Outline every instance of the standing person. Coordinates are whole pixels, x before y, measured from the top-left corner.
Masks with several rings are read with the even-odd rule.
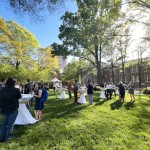
[[[89,105],[93,105],[93,94],[92,96],[93,92],[93,86],[91,84],[91,80],[88,81],[87,91],[89,103]]]
[[[32,82],[31,84],[30,79],[27,79],[27,83],[25,85],[24,94],[28,94],[31,93],[32,89]]]
[[[122,102],[124,102],[125,92],[125,88],[122,84],[122,82],[120,82],[118,86],[119,95],[119,99],[120,98]]]
[[[42,81],[39,83],[41,84],[41,88],[44,88],[45,86],[44,82]]]
[[[112,85],[108,82],[106,86],[107,91],[106,89],[106,96],[108,100],[108,96],[109,94],[109,99],[111,99],[112,95]]]
[[[114,83],[112,83],[112,95],[114,92],[115,98],[116,96],[116,87]]]
[[[71,90],[72,92],[72,85],[70,81],[68,84],[68,89],[69,99],[73,98],[72,97]]]
[[[59,81],[56,81],[55,86],[55,90],[56,98],[58,98],[58,93],[60,86],[58,82]]]
[[[131,99],[131,103],[133,101],[134,102],[135,101],[134,92],[134,86],[131,80],[128,85],[128,89]]]
[[[2,123],[0,129],[0,140],[1,142],[6,141],[12,139],[12,135],[14,124],[18,114],[19,102],[20,97],[21,99],[21,93],[19,89],[15,88],[15,82],[16,82],[13,78],[9,78],[6,83],[6,87],[2,88],[0,91],[0,105],[2,116]]]
[[[74,87],[73,86],[74,98],[74,103],[77,104],[77,100],[78,96],[77,98],[78,94],[78,82],[79,81],[75,80]]]
[[[32,86],[33,88],[31,81],[30,83],[30,79],[27,79],[27,83],[25,84],[24,93],[25,94],[30,94],[32,90]],[[32,99],[28,101],[27,108],[31,107],[32,105]]]
[[[44,106],[43,107],[43,103],[41,99],[42,99],[42,91],[40,83],[36,82],[35,85],[35,95],[34,93],[35,100],[35,104],[34,111],[36,120],[41,120],[42,114],[41,110],[42,110]]]

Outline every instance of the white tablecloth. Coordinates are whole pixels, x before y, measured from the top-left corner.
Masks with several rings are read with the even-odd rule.
[[[65,99],[66,97],[66,95],[65,90],[67,89],[63,88],[62,87],[61,92],[60,99]]]
[[[101,88],[101,91],[100,98],[105,99],[106,98],[105,93],[106,88]]]
[[[34,95],[28,94],[22,94],[22,98],[20,100],[19,98],[20,105],[19,103],[18,115],[15,122],[16,125],[24,125],[33,124],[37,122],[38,121],[34,118],[32,116],[28,109],[27,110],[26,104],[23,104],[26,102],[30,100],[33,96]]]
[[[86,90],[85,89],[83,90],[84,89],[79,89],[80,97],[78,100],[78,103],[83,104],[87,103],[86,102],[85,95]]]

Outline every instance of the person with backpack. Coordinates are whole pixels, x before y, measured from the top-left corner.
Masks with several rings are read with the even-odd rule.
[[[47,101],[48,97],[48,92],[46,88],[44,87],[40,89],[42,90],[41,104],[41,109],[44,109],[44,103]]]

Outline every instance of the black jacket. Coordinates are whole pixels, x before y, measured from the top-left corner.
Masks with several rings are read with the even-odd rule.
[[[2,88],[0,91],[0,103],[1,113],[3,114],[7,114],[11,113],[15,111],[19,108],[19,100],[21,97],[21,95],[20,90],[14,87],[12,88],[4,87],[6,88]]]
[[[25,84],[24,94],[29,94],[32,90],[32,83],[28,82],[30,83]]]
[[[93,94],[93,87],[90,83],[87,87],[87,93],[89,94]]]

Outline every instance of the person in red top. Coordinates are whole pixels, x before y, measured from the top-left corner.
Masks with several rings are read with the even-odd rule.
[[[72,97],[71,90],[72,92],[72,85],[70,81],[68,84],[68,89],[69,99],[73,98]]]

